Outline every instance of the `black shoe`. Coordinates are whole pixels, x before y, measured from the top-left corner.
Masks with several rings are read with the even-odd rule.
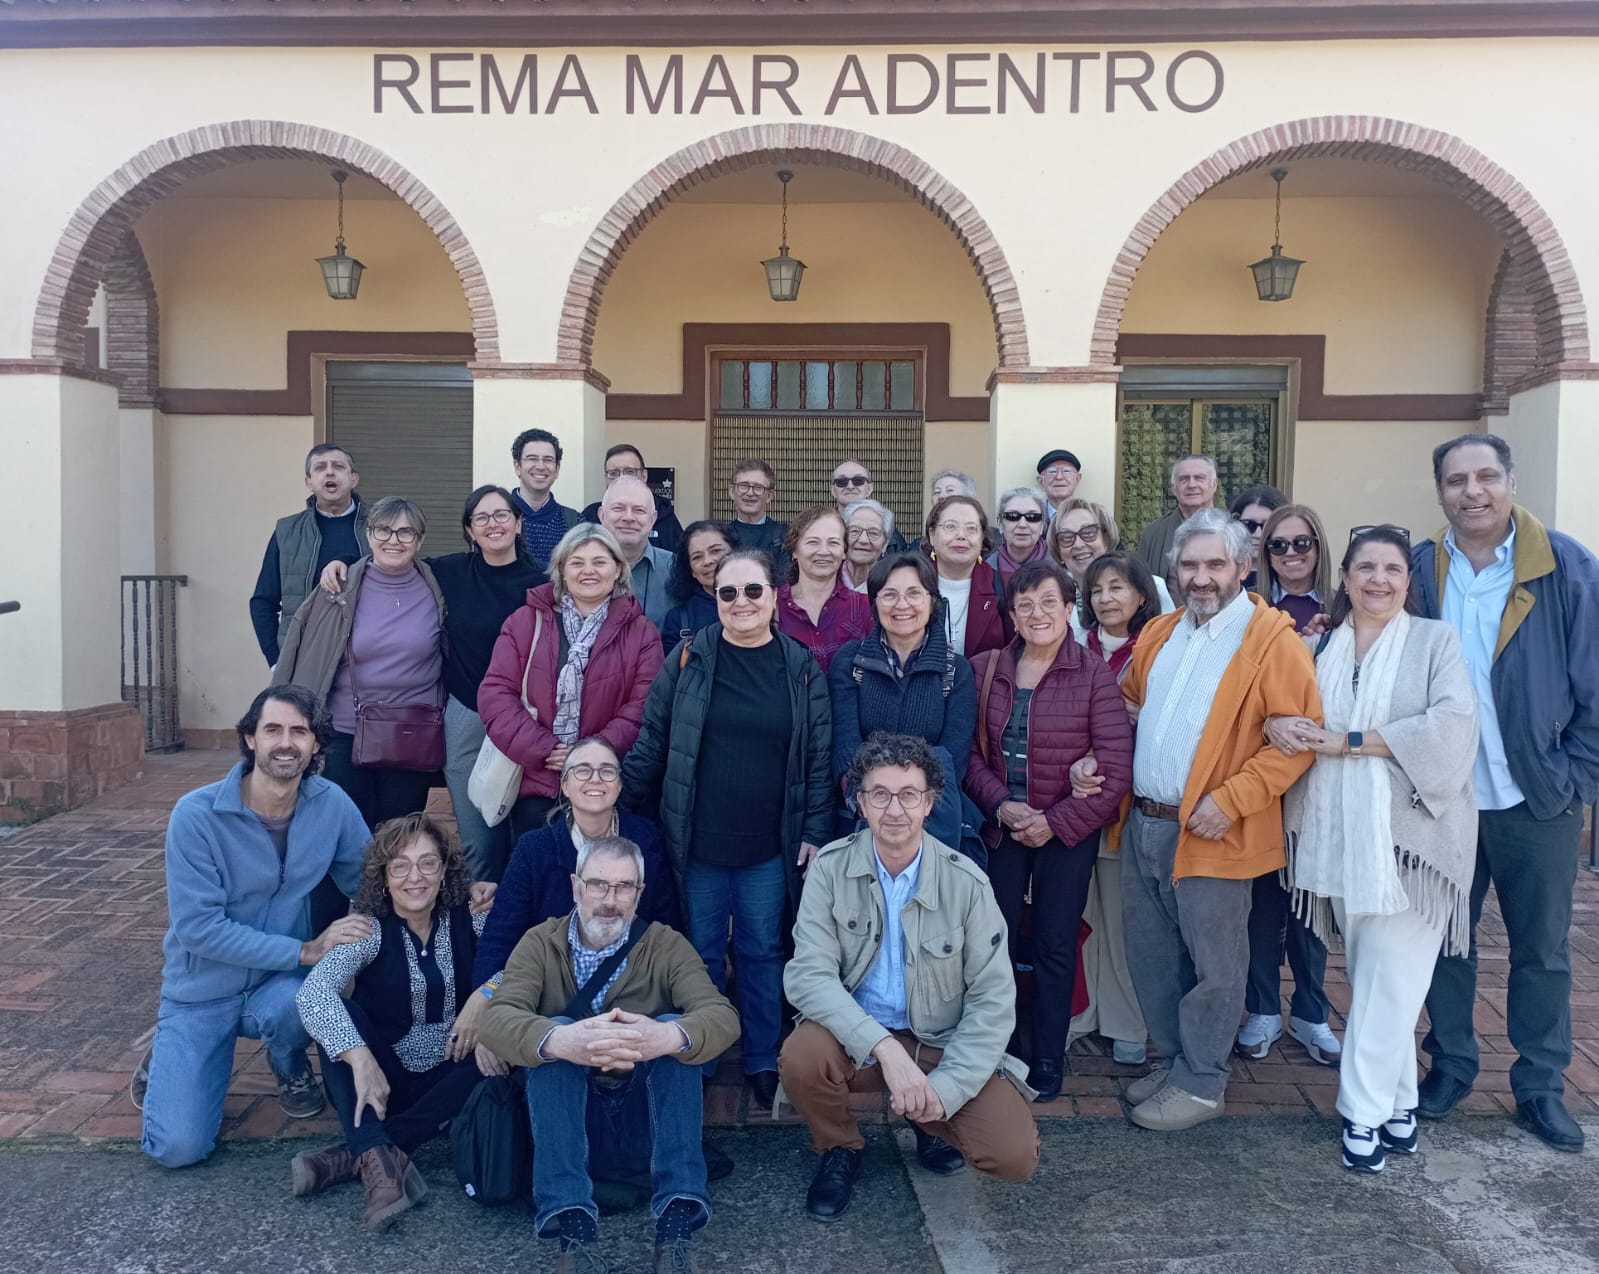
[[[1576,1153],[1584,1148],[1585,1136],[1581,1128],[1567,1111],[1559,1097],[1552,1095],[1543,1095],[1517,1102],[1517,1113],[1519,1122],[1545,1143],[1556,1149]]]
[[[1449,1076],[1434,1068],[1418,1085],[1418,1102],[1415,1113],[1423,1119],[1440,1120],[1448,1116],[1459,1102],[1471,1091],[1471,1086]]]
[[[958,1173],[966,1167],[965,1157],[958,1149],[943,1139],[926,1132],[912,1122],[912,1127],[916,1140],[916,1153],[918,1161],[925,1169],[937,1175],[948,1176]]]
[[[302,1119],[314,1117],[324,1108],[325,1102],[322,1084],[308,1067],[303,1073],[292,1077],[277,1077],[279,1103],[284,1113],[291,1118]]]
[[[1059,1097],[1062,1089],[1064,1068],[1061,1061],[1036,1061],[1027,1075],[1027,1086],[1036,1090],[1035,1103],[1046,1103]]]
[[[825,1222],[832,1222],[841,1218],[850,1206],[854,1184],[860,1174],[863,1151],[839,1147],[826,1152],[807,1193],[806,1210],[812,1218]]]
[[[746,1084],[751,1094],[754,1104],[763,1109],[770,1110],[774,1103],[779,1083],[779,1076],[777,1071],[762,1071],[746,1076]]]

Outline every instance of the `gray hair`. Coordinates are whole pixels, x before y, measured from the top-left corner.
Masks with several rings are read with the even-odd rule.
[[[631,859],[635,867],[639,882],[643,883],[645,876],[644,858],[641,849],[634,841],[619,835],[609,835],[585,840],[578,849],[576,863],[576,874],[581,875],[590,860],[597,856]]]
[[[1040,513],[1046,513],[1049,507],[1046,495],[1035,486],[1018,486],[1006,490],[1000,495],[996,507],[996,512],[1002,515],[1007,504],[1014,499],[1025,498],[1035,502]]]
[[[1180,457],[1172,463],[1169,479],[1170,483],[1175,483],[1178,467],[1185,462],[1192,460],[1202,460],[1209,466],[1213,478],[1219,478],[1219,471],[1216,460],[1209,455],[1201,453],[1189,453]]]
[[[892,541],[894,536],[895,519],[892,511],[879,501],[871,498],[865,498],[845,506],[842,517],[847,531],[850,522],[862,511],[869,511],[878,514],[882,521],[886,541]]]
[[[387,496],[374,501],[367,509],[367,524],[369,528],[392,527],[397,518],[404,517],[410,527],[416,530],[419,541],[426,533],[426,518],[421,508],[415,501],[403,496]]]
[[[933,474],[930,480],[930,487],[936,487],[939,482],[947,478],[953,479],[957,481],[965,495],[973,497],[977,496],[977,487],[974,479],[969,474],[956,469],[947,468],[939,470]]]
[[[1240,565],[1248,564],[1253,555],[1252,535],[1242,523],[1234,519],[1223,509],[1207,508],[1199,511],[1180,524],[1175,533],[1170,561],[1174,566],[1188,541],[1201,535],[1216,534],[1222,536],[1230,559]]]
[[[597,541],[609,552],[617,564],[618,572],[612,595],[633,595],[630,568],[614,535],[610,530],[596,523],[582,522],[572,527],[560,540],[551,555],[548,572],[554,600],[558,606],[567,591],[564,580],[564,568],[571,555],[584,544]]]

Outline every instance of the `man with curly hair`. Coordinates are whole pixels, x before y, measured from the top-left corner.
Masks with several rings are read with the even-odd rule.
[[[357,891],[368,830],[350,797],[318,773],[332,723],[315,693],[293,684],[261,691],[237,726],[241,759],[224,779],[183,796],[173,810],[165,843],[169,920],[155,1040],[130,1089],[143,1114],[142,1150],[165,1167],[181,1167],[206,1159],[216,1144],[238,1036],[265,1041],[284,1114],[302,1119],[320,1112],[324,1100],[305,1053],[310,1042],[295,1000],[306,971],[334,946],[367,938],[372,922],[367,916],[343,915],[316,937],[310,934],[309,897],[328,873],[347,896]]]

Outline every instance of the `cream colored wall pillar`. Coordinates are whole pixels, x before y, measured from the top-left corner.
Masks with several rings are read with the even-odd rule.
[[[156,473],[155,450],[158,412],[152,408],[129,407],[119,409],[120,460],[119,485],[121,512],[121,573],[126,574],[156,574]]]
[[[585,379],[538,379],[477,376],[474,382],[473,474],[474,484],[495,483],[511,488],[517,486],[510,451],[514,439],[524,429],[536,427],[550,430],[561,440],[563,454],[561,472],[553,493],[562,504],[580,509],[599,497],[603,487],[603,457],[605,446],[605,394]]]
[[[1565,380],[1536,386],[1510,396],[1508,416],[1489,420],[1487,430],[1501,433],[1511,444],[1515,458],[1518,500],[1550,526],[1569,534],[1591,548],[1599,546],[1599,509],[1593,498],[1592,472],[1599,461],[1599,433],[1592,427],[1599,409],[1599,381]]]
[[[991,474],[995,490],[1037,482],[1037,460],[1051,449],[1062,447],[1071,450],[1083,464],[1083,478],[1077,495],[1113,507],[1115,495],[1117,423],[1116,418],[1116,383],[1106,381],[1080,382],[1008,382],[1001,373],[990,391]]]

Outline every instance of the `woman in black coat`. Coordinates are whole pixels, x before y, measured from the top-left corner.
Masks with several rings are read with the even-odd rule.
[[[719,987],[725,986],[725,958],[730,918],[738,967],[743,1067],[756,1102],[769,1107],[776,1092],[786,934],[799,897],[803,871],[830,834],[832,817],[831,712],[825,677],[810,650],[776,630],[774,566],[764,551],[740,549],[721,559],[715,578],[720,622],[698,632],[662,667],[649,692],[639,737],[623,762],[623,804],[657,818],[678,879],[681,904],[690,938]]]

